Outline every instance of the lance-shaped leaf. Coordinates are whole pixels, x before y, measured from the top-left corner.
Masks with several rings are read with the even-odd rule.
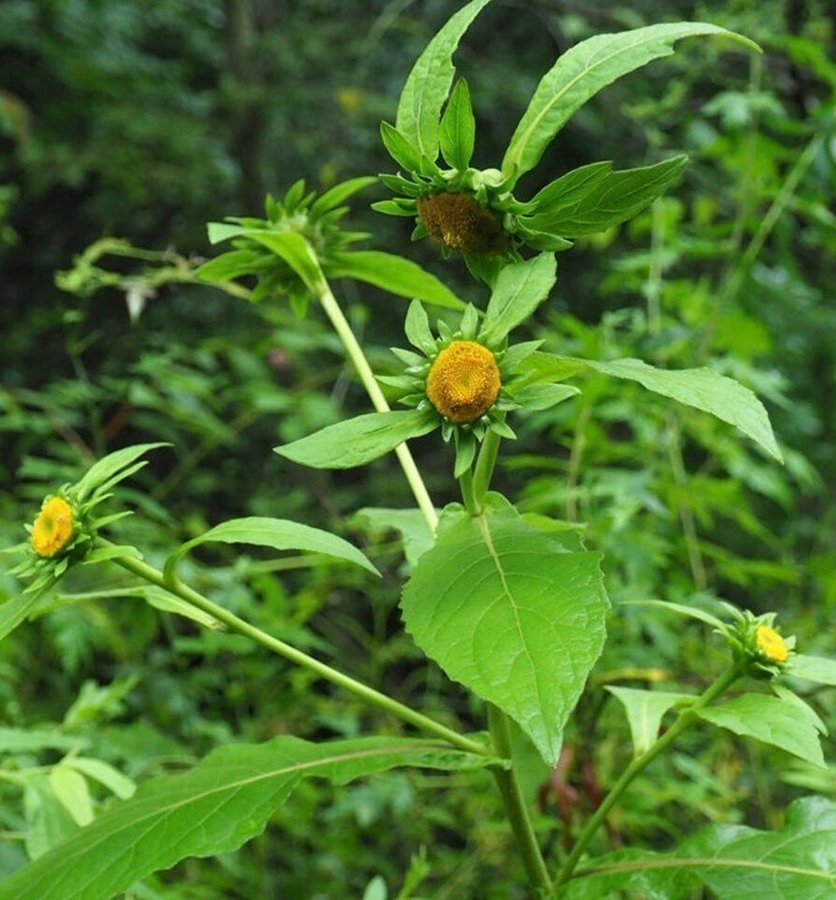
[[[698,895],[701,880],[715,897],[742,900],[822,900],[833,896],[836,889],[836,803],[821,797],[809,797],[794,802],[787,810],[786,825],[779,831],[764,831],[745,826],[713,825],[703,830],[671,853],[659,854],[648,851],[619,851],[596,859],[594,865],[579,869],[561,894],[567,900],[594,900],[619,894],[673,899]]]
[[[229,745],[215,750],[190,772],[156,778],[142,785],[131,799],[113,805],[90,825],[78,831],[42,857],[0,882],[0,900],[40,900],[54,895],[58,884],[62,897],[106,900],[128,889],[137,880],[189,857],[229,853],[262,832],[269,818],[304,777],[320,777],[340,785],[367,774],[405,765],[454,770],[484,766],[496,760],[451,750],[438,742],[391,738],[371,738],[316,744],[284,735],[262,745]]]
[[[408,439],[421,436],[437,427],[437,422],[423,411],[412,410],[365,414],[330,426],[297,441],[275,448],[275,452],[295,462],[315,468],[338,469],[360,466],[380,457]]]
[[[573,237],[604,231],[630,219],[664,193],[679,177],[687,162],[687,156],[681,155],[655,165],[607,173],[587,194],[571,203],[556,205],[550,210],[523,217],[523,221],[529,226],[537,230]]]
[[[239,249],[223,253],[198,267],[194,272],[194,278],[210,283],[229,281],[253,273],[259,260],[259,255],[251,250]]]
[[[695,698],[688,694],[660,691],[653,691],[607,685],[606,689],[612,693],[623,705],[628,719],[635,756],[639,756],[651,747],[657,738],[662,718],[666,712],[677,704],[691,701]]]
[[[166,564],[167,571],[183,555],[201,544],[216,542],[231,544],[244,544],[268,547],[279,550],[294,550],[322,554],[359,565],[376,574],[380,573],[362,552],[344,539],[323,530],[292,521],[265,517],[245,517],[226,521],[212,528],[204,534],[181,545],[169,558]]]
[[[542,253],[528,261],[506,265],[499,274],[491,295],[480,332],[480,339],[488,343],[501,342],[511,330],[529,317],[548,295],[556,280],[556,260],[552,253]]]
[[[637,359],[622,359],[610,361],[571,360],[603,374],[640,383],[646,389],[684,404],[707,412],[737,428],[757,443],[778,461],[782,461],[782,456],[775,439],[766,410],[754,393],[737,382],[708,368],[673,370],[657,369]]]
[[[474,151],[475,137],[475,122],[467,82],[461,78],[454,88],[441,122],[440,131],[440,145],[442,156],[451,167],[463,171],[467,169]]]
[[[75,487],[75,495],[81,502],[93,494],[103,492],[147,464],[146,460],[135,466],[131,466],[138,458],[151,450],[161,447],[170,445],[164,442],[133,445],[111,453],[94,463],[77,483]]]
[[[535,167],[549,143],[578,108],[608,84],[655,59],[674,53],[673,44],[681,38],[700,35],[719,35],[730,38],[758,51],[757,45],[745,38],[717,26],[705,23],[683,22],[648,26],[621,33],[600,35],[587,39],[562,54],[549,72],[543,77],[511,139],[502,163],[502,172],[515,178]]]
[[[435,547],[423,554],[403,592],[401,606],[406,627],[422,650],[455,679],[511,716],[529,737],[547,763],[554,766],[561,746],[562,730],[601,651],[605,635],[605,615],[609,605],[599,567],[600,553],[567,551],[561,540],[522,521],[512,510],[462,518],[439,533]]]
[[[282,232],[263,229],[250,229],[243,232],[244,236],[262,245],[286,262],[313,294],[321,290],[322,274],[316,255],[304,237],[296,232],[286,231]]]
[[[745,737],[751,737],[779,748],[821,767],[826,767],[818,734],[817,721],[803,711],[797,704],[778,697],[749,693],[719,705],[701,709],[696,713],[703,719]]]
[[[397,130],[423,155],[432,160],[437,159],[439,144],[439,123],[442,106],[448,95],[455,73],[451,58],[468,26],[490,0],[474,0],[454,14],[429,43],[411,70],[400,97],[396,120]]]
[[[327,265],[327,273],[330,278],[349,277],[369,283],[397,295],[412,298],[419,298],[431,304],[454,309],[463,309],[465,304],[436,277],[415,263],[396,255],[378,251],[355,251],[335,254]]]

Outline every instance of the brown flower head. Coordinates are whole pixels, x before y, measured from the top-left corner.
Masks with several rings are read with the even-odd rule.
[[[444,192],[430,195],[417,200],[417,212],[430,237],[445,248],[468,254],[494,255],[504,252],[508,247],[508,239],[503,230],[500,219],[490,210],[483,206],[471,195],[460,192]]]

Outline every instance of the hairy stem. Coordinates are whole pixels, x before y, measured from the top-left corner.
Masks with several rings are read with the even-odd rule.
[[[491,753],[485,746],[462,735],[424,715],[329,666],[288,644],[272,636],[211,601],[181,581],[173,571],[166,578],[162,572],[140,560],[130,557],[120,557],[113,560],[128,571],[150,583],[166,590],[227,626],[230,630],[249,638],[293,663],[301,666],[384,711],[393,715],[423,731],[434,735],[463,751],[484,755]]]
[[[390,407],[376,380],[365,355],[339,305],[324,275],[317,289],[317,295],[321,305],[342,342],[351,361],[377,412],[389,412]],[[434,534],[438,520],[434,504],[430,498],[422,477],[407,446],[404,442],[394,449],[418,505],[430,529]]]
[[[501,794],[504,806],[522,858],[530,884],[542,898],[551,896],[552,886],[547,870],[514,769],[505,769],[497,767],[492,770]],[[497,755],[506,759],[511,759],[511,745],[509,724],[506,715],[493,704],[488,704],[488,719],[491,738]]]
[[[475,467],[473,479],[473,491],[476,504],[479,509],[483,507],[486,496],[489,489],[498,454],[501,438],[495,431],[487,430]]]
[[[742,675],[742,670],[734,663],[714,681],[695,702],[681,712],[674,725],[640,756],[634,759],[617,780],[604,800],[589,820],[580,835],[572,851],[561,868],[555,881],[556,887],[565,884],[570,878],[577,864],[586,850],[594,835],[622,794],[635,778],[651,762],[664,751],[686,730],[697,720],[696,711],[709,705],[726,691]]]

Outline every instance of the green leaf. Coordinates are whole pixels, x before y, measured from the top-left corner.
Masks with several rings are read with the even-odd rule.
[[[442,107],[450,89],[455,73],[451,58],[468,26],[490,0],[473,0],[453,15],[433,38],[414,65],[407,79],[399,100],[396,122],[397,129],[419,152],[431,160],[437,159],[439,142],[439,120]]]
[[[405,625],[419,646],[452,677],[511,716],[530,738],[547,764],[554,765],[561,746],[562,730],[583,689],[589,671],[602,650],[605,633],[605,616],[609,605],[599,567],[600,553],[568,552],[556,538],[522,521],[513,511],[486,511],[482,516],[462,518],[439,532],[435,546],[421,557],[403,591],[401,604]]]
[[[63,764],[58,764],[49,771],[49,782],[56,796],[78,826],[88,825],[94,818],[91,798],[87,782],[84,776],[74,769]]]
[[[398,129],[383,120],[380,127],[382,141],[386,150],[395,162],[402,168],[411,172],[418,172],[421,167],[421,154]]]
[[[379,251],[355,251],[348,253],[334,254],[327,267],[327,273],[330,278],[348,277],[364,281],[397,295],[420,299],[431,304],[454,309],[463,309],[465,305],[437,278],[416,264],[399,256]]]
[[[457,83],[451,95],[440,125],[440,147],[443,158],[453,168],[463,171],[468,167],[474,151],[476,127],[467,82],[462,78]]]
[[[6,601],[0,605],[0,641],[17,628],[28,616],[40,598],[41,592],[26,594],[20,594]]]
[[[295,462],[315,468],[339,469],[360,466],[380,457],[408,439],[421,436],[437,427],[436,420],[424,412],[413,410],[365,414],[330,426],[297,441],[275,448],[275,452]]]
[[[540,231],[573,237],[604,231],[630,219],[660,196],[678,179],[688,160],[687,156],[681,155],[654,165],[609,173],[599,180],[592,190],[571,204],[562,205],[549,211],[536,213],[521,219],[525,225]]]
[[[658,58],[674,53],[673,44],[682,37],[702,35],[721,35],[742,43],[750,49],[758,50],[757,45],[745,38],[717,26],[705,23],[681,22],[648,26],[620,33],[597,35],[578,44],[561,55],[553,67],[541,80],[511,139],[502,163],[502,172],[515,178],[535,167],[549,143],[573,114],[602,88],[624,75]]]
[[[78,771],[100,783],[121,799],[127,799],[135,793],[136,789],[135,782],[104,761],[97,759],[85,757],[68,757],[61,764]]]
[[[119,475],[120,471],[126,469],[138,458],[151,450],[170,445],[164,442],[157,442],[130,446],[114,452],[107,455],[93,464],[75,486],[77,498],[82,501],[99,488],[106,482],[110,481],[111,486],[120,480]],[[131,470],[136,471],[137,467]]]
[[[541,189],[527,205],[531,207],[531,214],[541,214],[569,206],[582,199],[593,190],[600,181],[606,177],[612,167],[612,161],[603,161],[589,164],[570,171]]]
[[[49,778],[46,774],[36,774],[27,776],[24,788],[24,811],[29,827],[25,841],[26,850],[32,860],[36,860],[44,855],[52,848],[77,831],[78,827],[53,791]],[[0,884],[0,896],[6,883],[10,879],[4,879]],[[41,896],[49,897],[49,890]],[[9,900],[16,896],[10,893]]]
[[[322,274],[316,255],[305,238],[300,233],[289,231],[275,231],[256,229],[244,231],[244,236],[262,245],[285,261],[299,277],[311,293],[317,294],[321,288]]]
[[[836,886],[836,803],[820,797],[809,797],[794,802],[787,810],[785,827],[778,831],[763,831],[745,826],[711,825],[684,843],[673,853],[659,854],[646,851],[618,851],[596,859],[593,865],[578,870],[564,892],[567,900],[591,900],[623,894],[665,900],[677,900],[699,894],[699,886],[692,883],[698,877],[715,897],[733,900],[820,900],[833,896]]]
[[[195,270],[193,274],[197,280],[214,283],[227,281],[253,273],[254,265],[258,259],[258,255],[251,250],[239,249],[224,253],[204,263]]]
[[[625,601],[625,605],[649,606],[658,608],[667,611],[671,611],[681,615],[701,621],[717,629],[724,629],[724,623],[718,618],[708,612],[701,609],[680,604],[674,602],[654,600],[639,600],[635,601]]]
[[[97,547],[86,554],[82,562],[85,564],[92,564],[119,558],[127,558],[142,559],[142,555],[138,549],[130,545],[107,545],[109,546]]]
[[[779,461],[783,461],[765,409],[754,393],[737,382],[708,368],[673,370],[656,369],[637,359],[623,359],[606,362],[574,360],[595,371],[614,377],[638,382],[646,389],[684,404],[710,413],[723,421],[736,427]]]
[[[323,193],[311,206],[310,215],[315,218],[330,210],[340,206],[344,201],[369,185],[376,183],[377,179],[372,176],[361,176],[339,183]]]
[[[213,617],[189,603],[161,588],[149,585],[142,587],[139,595],[151,606],[161,611],[172,614],[179,615],[192,620],[204,627],[214,630],[222,630],[225,626]]]
[[[556,280],[556,259],[551,253],[543,253],[527,261],[506,265],[499,274],[488,304],[479,338],[488,343],[501,342],[511,330],[528,318],[547,297]]]
[[[239,224],[212,222],[207,223],[207,234],[209,243],[213,245],[244,234],[250,229],[246,226]]]
[[[769,695],[748,693],[723,704],[698,710],[697,714],[703,719],[741,736],[753,738],[780,748],[800,758],[826,768],[816,726],[810,718],[801,715],[796,704]]]
[[[828,658],[797,654],[790,657],[788,671],[790,675],[823,684],[836,686],[836,660]]]
[[[39,900],[54,895],[55,885],[61,885],[61,897],[107,900],[154,871],[167,869],[184,858],[231,852],[262,831],[270,817],[304,777],[322,777],[339,786],[368,774],[404,765],[452,770],[474,768],[497,762],[492,759],[454,751],[438,742],[392,738],[367,738],[316,745],[293,737],[283,736],[261,745],[228,745],[215,750],[190,772],[156,778],[142,785],[133,798],[113,805],[93,822],[48,853],[0,882],[0,900]]]
[[[400,533],[403,543],[404,553],[409,564],[413,567],[423,554],[433,546],[434,537],[422,512],[418,509],[363,508],[356,513],[355,520],[364,524],[367,531],[374,532],[394,530]]]
[[[0,755],[22,753],[29,754],[44,749],[72,750],[87,746],[88,742],[86,738],[73,737],[54,731],[43,729],[28,729],[0,727]]]
[[[538,384],[527,386],[513,393],[513,400],[525,409],[531,411],[536,411],[548,409],[580,393],[579,389],[572,385],[558,384]]]
[[[420,350],[426,355],[436,352],[436,342],[431,331],[428,317],[420,301],[416,299],[410,304],[405,321],[405,335],[412,346]]]
[[[785,827],[779,831],[769,832],[743,826],[711,826],[686,844],[677,855],[709,858],[696,872],[716,897],[758,900],[823,900],[836,894],[836,803],[821,797],[809,797],[794,802],[787,810]]]
[[[381,574],[360,550],[342,538],[317,528],[291,521],[265,517],[245,517],[226,521],[212,528],[202,535],[183,544],[169,557],[166,567],[199,545],[206,543],[244,544],[269,547],[278,550],[295,550],[321,554],[357,564],[375,574]]]
[[[694,701],[694,697],[688,694],[662,691],[653,691],[606,685],[606,689],[612,693],[624,706],[628,719],[635,756],[639,756],[649,749],[656,741],[663,716],[670,709],[679,703]]]

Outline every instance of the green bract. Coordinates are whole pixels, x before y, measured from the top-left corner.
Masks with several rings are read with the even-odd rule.
[[[321,295],[324,278],[350,277],[381,287],[401,296],[419,297],[429,303],[459,309],[464,305],[436,278],[411,261],[385,252],[352,250],[352,245],[368,236],[364,233],[342,230],[340,222],[350,209],[342,203],[352,195],[375,181],[373,177],[359,177],[336,185],[321,195],[306,191],[304,180],[295,182],[280,201],[268,195],[265,205],[267,218],[228,217],[224,223],[208,223],[208,236],[212,244],[232,239],[234,249],[209,261],[196,270],[195,275],[200,280],[216,283],[249,276],[257,279],[248,299],[255,303],[276,296],[287,296],[297,314],[305,315],[311,297]]]
[[[395,126],[383,121],[380,132],[387,151],[402,170],[395,175],[379,176],[396,197],[372,205],[385,214],[416,218],[413,240],[429,235],[447,253],[461,251],[472,273],[491,284],[505,261],[520,260],[523,247],[539,251],[559,251],[571,246],[570,238],[603,231],[628,220],[658,197],[678,178],[688,159],[683,154],[647,167],[614,172],[610,161],[595,163],[565,173],[528,200],[519,200],[513,192],[520,177],[538,164],[545,149],[569,118],[604,86],[652,60],[672,53],[675,40],[692,35],[721,35],[758,50],[750,40],[711,24],[686,22],[652,26],[589,38],[563,54],[541,81],[509,142],[500,168],[476,169],[471,167],[476,129],[467,83],[461,78],[450,93],[455,73],[451,58],[466,28],[489,0],[474,0],[449,20],[415,63],[401,95]]]

